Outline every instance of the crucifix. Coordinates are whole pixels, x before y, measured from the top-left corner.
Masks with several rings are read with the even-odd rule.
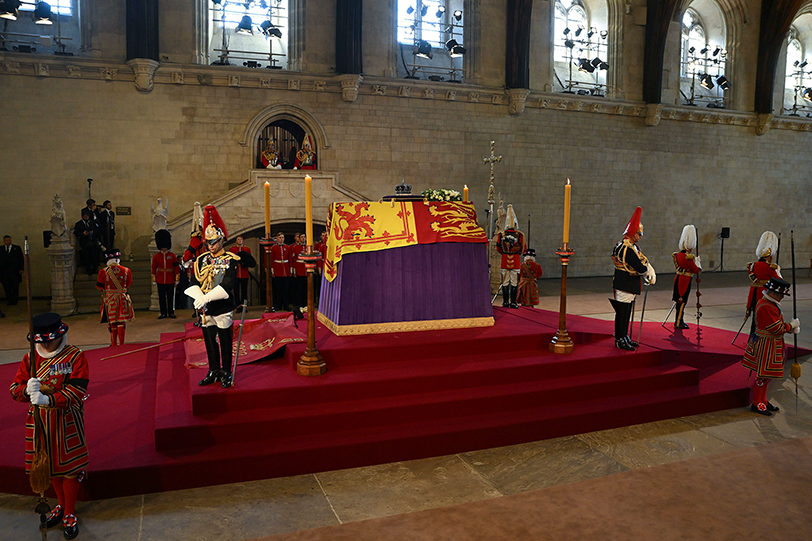
[[[483,164],[490,164],[490,177],[489,179],[490,183],[488,193],[489,214],[488,219],[488,239],[491,239],[493,232],[492,227],[494,199],[494,164],[497,162],[501,162],[502,156],[496,156],[494,153],[494,141],[490,141],[490,156],[483,158]]]

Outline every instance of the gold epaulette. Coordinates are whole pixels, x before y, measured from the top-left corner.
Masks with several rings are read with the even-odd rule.
[[[629,249],[633,249],[633,243],[628,239],[624,237],[623,241],[619,242],[613,251],[612,258],[616,268],[633,276],[640,276],[640,273],[627,264],[625,260],[626,251]],[[648,266],[648,261],[642,252],[637,251],[637,253],[642,264]]]
[[[672,255],[673,260],[677,275],[681,275],[691,277],[695,274],[680,267],[678,263],[677,256],[680,252],[673,252]],[[687,259],[694,259],[693,254],[686,254]]]
[[[748,262],[746,267],[747,267],[748,276],[750,280],[753,287],[762,287],[770,280],[761,280],[755,275],[753,271],[753,267],[754,263],[752,262]],[[773,265],[770,266],[773,267]]]

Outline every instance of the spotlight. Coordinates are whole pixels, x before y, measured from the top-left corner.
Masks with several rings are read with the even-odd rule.
[[[453,47],[450,52],[450,57],[455,58],[463,56],[465,54],[466,50],[463,46],[459,45]]]
[[[717,77],[716,82],[719,87],[724,91],[729,90],[731,87],[729,80],[728,81],[724,75],[721,75]]]
[[[595,57],[591,62],[591,65],[596,68],[598,68],[601,63],[603,63],[601,59],[599,57]]]
[[[437,18],[441,18],[445,12],[446,10],[445,6],[441,5],[440,5],[435,15]]]
[[[21,2],[18,0],[6,0],[4,1],[0,1],[0,18],[12,20],[16,20],[19,15],[18,10]]]
[[[607,39],[608,35],[608,31],[604,30],[605,31],[601,31],[600,34],[601,39]]]
[[[281,38],[282,34],[281,30],[270,22],[269,20],[266,20],[261,23],[260,28],[261,33],[267,38],[274,37]]]
[[[693,54],[695,51],[695,46],[694,48],[693,46],[689,48],[688,51],[689,54]]]
[[[599,66],[597,67],[601,70],[608,70],[609,66],[607,62],[601,62]]]
[[[428,11],[428,5],[423,5],[421,9],[421,16],[426,16]]]
[[[583,29],[583,27],[579,27],[575,32],[575,36],[578,37],[582,33]]]
[[[590,38],[596,33],[596,31],[595,27],[591,27],[588,33],[587,32],[587,37]]]
[[[714,86],[714,82],[713,84],[712,77],[708,74],[701,74],[700,77],[700,82],[701,86],[705,88],[711,90]]]
[[[578,61],[578,67],[579,71],[588,73],[592,73],[595,71],[595,67],[590,63],[588,59],[584,58],[580,58]]]
[[[409,6],[406,10],[406,13],[410,15],[415,11],[413,6]]]
[[[701,51],[700,49],[700,54],[704,54],[703,55],[707,53],[709,49],[709,47],[707,44]]]
[[[802,96],[804,100],[808,101],[812,101],[812,88],[805,88],[803,92]]]
[[[567,39],[564,43],[565,46],[571,49],[573,49],[575,44],[574,43],[572,40]]]
[[[33,21],[37,24],[44,25],[53,25],[51,7],[48,3],[44,2],[39,2],[36,6],[32,14]]]
[[[458,45],[458,42],[454,39],[453,38],[448,40],[445,44],[446,49],[450,52],[454,47]]]
[[[218,5],[220,5],[221,4],[223,0],[212,0],[213,4]]]
[[[455,10],[453,14],[453,15],[457,22],[461,21],[463,13],[461,10]]]
[[[717,56],[721,50],[722,49],[718,46],[716,46],[716,47],[712,54],[713,56]]]
[[[797,65],[797,67],[802,68],[806,67],[806,66],[808,63],[806,59],[804,59],[801,63]]]
[[[235,29],[236,33],[246,35],[253,35],[252,24],[252,20],[250,16],[244,15],[239,23]]]
[[[433,59],[433,53],[431,45],[427,41],[423,40],[419,40],[416,46],[416,55],[424,58]]]
[[[799,62],[797,59],[795,62],[794,60],[793,66],[797,68],[799,64]]]
[[[563,30],[563,33],[565,36],[569,34],[570,33],[570,29],[568,27]]]

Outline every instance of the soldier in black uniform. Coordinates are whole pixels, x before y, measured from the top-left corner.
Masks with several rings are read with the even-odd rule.
[[[639,345],[629,337],[629,323],[635,298],[641,293],[642,283],[645,279],[646,285],[653,285],[656,281],[656,275],[653,268],[636,244],[643,236],[643,226],[640,222],[642,207],[637,207],[624,232],[624,237],[614,248],[612,254],[615,270],[613,281],[614,297],[610,301],[615,311],[615,347],[626,350],[633,350]]]

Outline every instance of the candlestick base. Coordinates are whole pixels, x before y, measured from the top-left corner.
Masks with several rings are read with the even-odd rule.
[[[318,376],[324,374],[327,370],[326,364],[317,350],[309,350],[308,348],[297,363],[297,374],[304,376]]]
[[[548,346],[550,352],[558,354],[568,354],[573,352],[574,348],[574,344],[568,334],[567,329],[559,329]]]

